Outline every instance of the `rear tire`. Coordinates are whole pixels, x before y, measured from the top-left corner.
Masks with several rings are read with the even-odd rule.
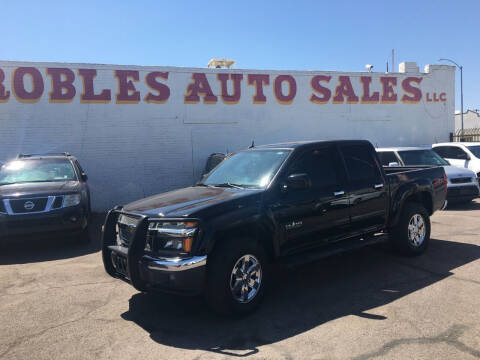
[[[391,241],[396,251],[404,255],[411,256],[416,256],[422,254],[427,248],[429,243],[431,226],[429,214],[422,204],[414,202],[407,202],[404,207],[397,226],[392,229],[391,234]]]
[[[263,247],[257,242],[251,239],[245,238],[235,238],[237,239],[228,240],[218,244],[208,259],[207,268],[207,282],[205,292],[206,299],[212,310],[225,315],[245,315],[255,310],[259,305],[263,299],[267,276],[267,259]]]

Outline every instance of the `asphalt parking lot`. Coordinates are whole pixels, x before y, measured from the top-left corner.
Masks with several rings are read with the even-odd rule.
[[[458,206],[435,214],[432,219],[432,239],[427,254],[416,258],[397,257],[378,246],[338,256],[292,270],[279,267],[262,307],[251,316],[238,320],[218,317],[210,312],[201,298],[180,298],[172,296],[152,296],[139,293],[126,283],[111,278],[104,273],[97,234],[102,220],[97,216],[92,233],[97,240],[88,245],[76,244],[73,239],[24,240],[7,244],[0,255],[0,359],[219,359],[232,357],[280,359],[364,359],[377,358],[400,359],[480,359],[480,200],[467,206]]]

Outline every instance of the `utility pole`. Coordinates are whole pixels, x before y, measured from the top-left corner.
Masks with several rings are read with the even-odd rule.
[[[392,72],[395,72],[395,68],[394,57],[394,49],[392,49]]]
[[[438,60],[441,61],[447,61],[452,63],[457,67],[460,69],[460,75],[461,95],[461,141],[463,141],[464,133],[464,127],[463,112],[464,114],[463,107],[463,66],[462,66],[458,64],[454,61],[450,59],[442,58]]]

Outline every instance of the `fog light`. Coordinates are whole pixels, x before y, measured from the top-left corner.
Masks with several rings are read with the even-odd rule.
[[[71,222],[76,222],[77,220],[78,219],[74,216],[70,217],[70,219]]]

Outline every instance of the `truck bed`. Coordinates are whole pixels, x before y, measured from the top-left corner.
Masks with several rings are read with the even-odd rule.
[[[396,196],[400,189],[404,189],[410,187],[413,189],[419,186],[425,187],[430,189],[433,200],[433,208],[429,210],[433,213],[433,212],[442,208],[444,205],[446,194],[445,172],[442,166],[419,166],[397,167],[388,167],[384,166],[383,169],[387,177],[390,189],[391,199],[396,199]],[[403,190],[401,193],[405,193]]]

